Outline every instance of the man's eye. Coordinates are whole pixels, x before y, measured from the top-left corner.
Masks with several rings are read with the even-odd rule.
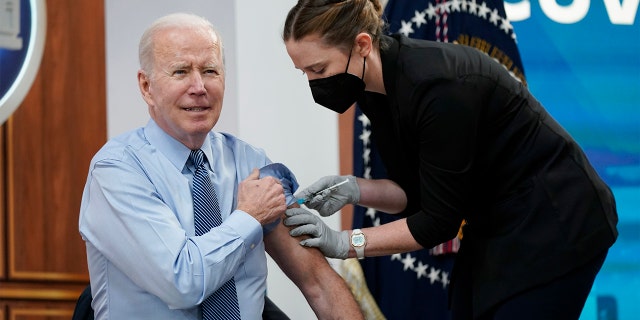
[[[206,74],[214,75],[218,75],[220,74],[219,70],[215,69],[207,69],[203,72]]]
[[[186,71],[184,70],[175,70],[174,73],[176,75],[182,75],[186,74]]]

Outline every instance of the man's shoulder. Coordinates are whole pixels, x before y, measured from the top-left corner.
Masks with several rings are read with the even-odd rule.
[[[139,150],[150,143],[144,138],[144,136],[142,128],[138,128],[118,135],[113,137],[108,140],[94,156],[92,162],[97,162],[97,161],[110,159],[115,160],[122,160],[126,155],[128,150]]]
[[[229,133],[223,132],[212,131],[209,135],[212,145],[230,150],[236,152],[249,153],[265,155],[265,151],[261,148],[253,145],[241,139],[234,135]]]

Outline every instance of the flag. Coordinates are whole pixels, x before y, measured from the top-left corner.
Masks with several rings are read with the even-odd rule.
[[[502,63],[514,77],[526,84],[523,68],[516,42],[516,36],[512,26],[506,16],[503,2],[499,0],[389,0],[386,5],[384,15],[389,25],[389,33],[401,33],[408,37],[445,42],[453,42],[473,47],[481,51]],[[448,290],[450,275],[458,245],[457,239],[448,242],[432,248],[406,253],[360,260],[367,286],[382,313],[388,319],[430,319],[441,320],[450,319],[450,313],[448,309]],[[356,107],[354,122],[353,172],[356,176],[374,179],[386,178],[385,170],[375,145],[370,139],[370,123],[366,116]],[[353,229],[380,225],[396,220],[395,216],[358,206],[354,206]]]

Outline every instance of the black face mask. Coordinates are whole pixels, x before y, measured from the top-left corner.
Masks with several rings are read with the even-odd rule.
[[[363,80],[366,60],[366,56],[363,62],[363,68],[362,77],[360,78],[347,72],[351,55],[349,55],[347,66],[344,73],[337,74],[329,77],[311,80],[309,82],[313,98],[316,103],[336,112],[342,114],[361,97],[364,92],[365,84]]]

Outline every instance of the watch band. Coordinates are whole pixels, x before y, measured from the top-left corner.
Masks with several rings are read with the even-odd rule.
[[[359,229],[355,229],[352,231],[351,238],[351,244],[355,251],[358,259],[364,259],[364,252],[366,244],[366,238],[363,232]]]

